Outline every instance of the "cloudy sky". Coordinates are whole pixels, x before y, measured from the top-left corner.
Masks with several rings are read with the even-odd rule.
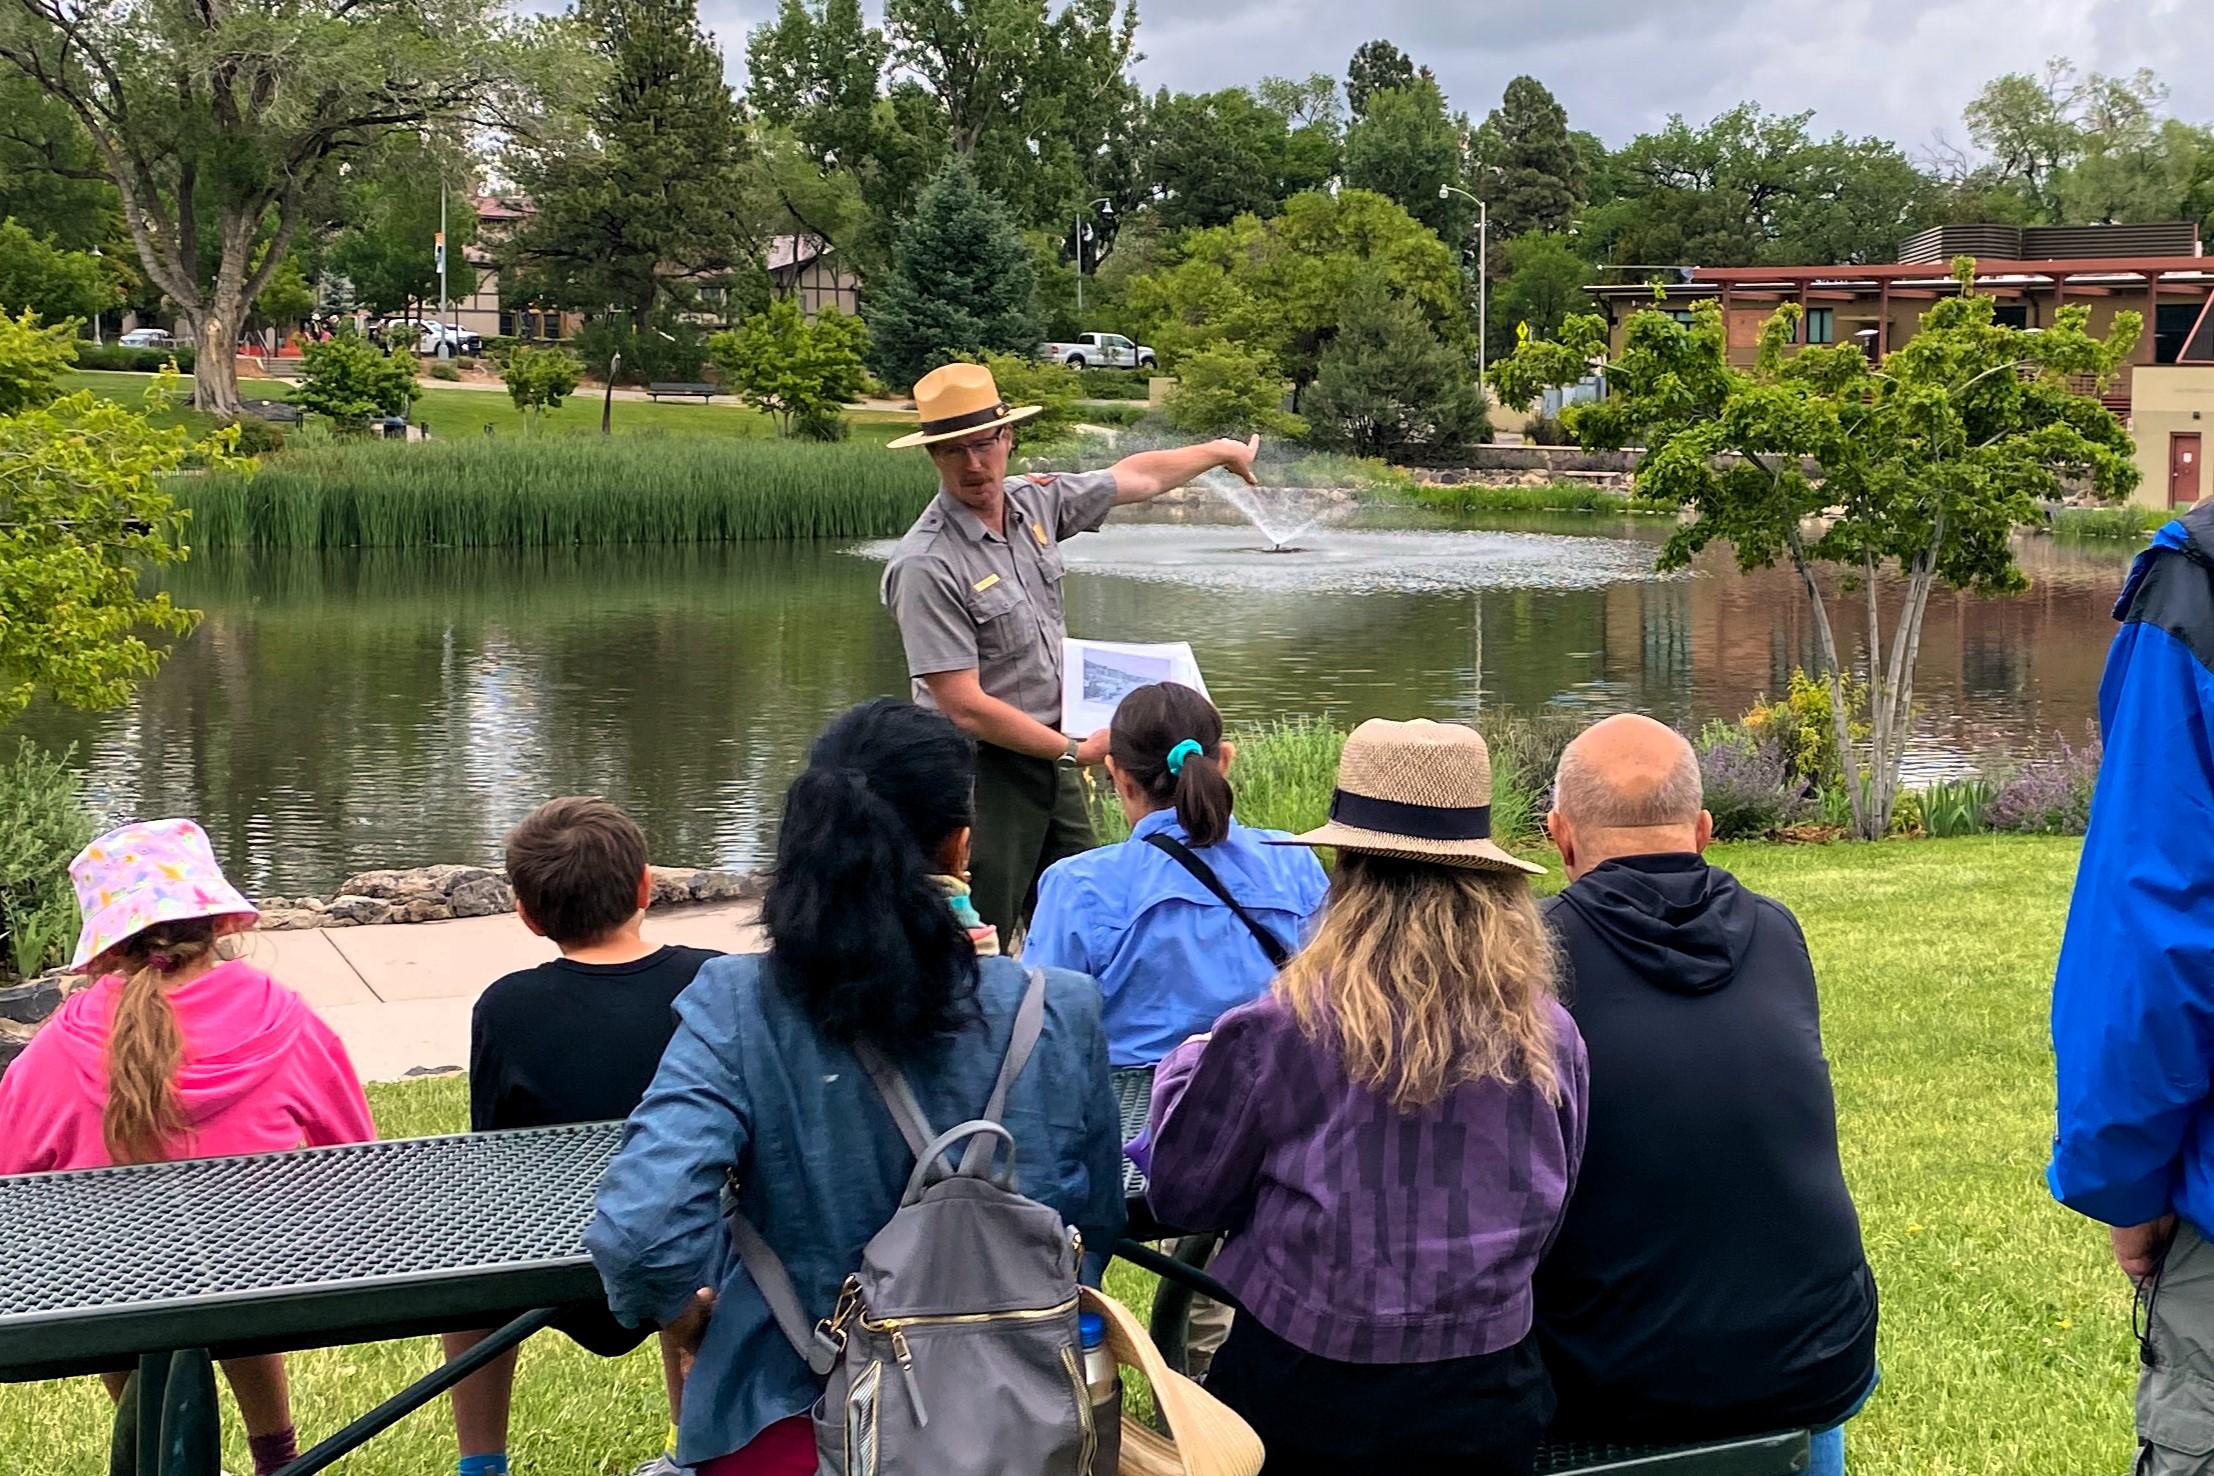
[[[1573,123],[1616,144],[1678,112],[1700,120],[1749,98],[1777,111],[1815,109],[1820,128],[1888,136],[1919,155],[1942,134],[1961,141],[1960,108],[1983,81],[2004,71],[2038,69],[2047,57],[2067,55],[2084,68],[2118,73],[2149,65],[2173,88],[2172,109],[2183,116],[2214,123],[2214,0],[1619,0],[1139,0],[1143,82],[1195,91],[1251,82],[1266,74],[1342,73],[1353,47],[1372,36],[1387,36],[1437,72],[1455,106],[1482,117],[1510,78],[1525,71],[1542,79],[1564,101]],[[724,43],[734,80],[742,79],[744,33],[773,12],[775,0],[701,0],[703,17]]]

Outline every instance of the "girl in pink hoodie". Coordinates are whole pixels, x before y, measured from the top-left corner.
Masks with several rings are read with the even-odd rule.
[[[228,937],[253,925],[257,912],[224,878],[201,827],[181,818],[123,827],[93,841],[69,868],[85,922],[72,968],[98,981],[67,1000],[0,1079],[0,1175],[82,1169],[114,1164],[277,1151],[371,1140],[376,1136],[362,1088],[337,1037],[295,994],[249,963],[229,957]],[[267,1476],[297,1455],[283,1359],[269,1355],[229,1360],[223,1366],[245,1422],[258,1476]]]

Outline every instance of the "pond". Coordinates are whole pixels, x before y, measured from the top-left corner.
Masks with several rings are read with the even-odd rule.
[[[505,828],[553,793],[601,792],[637,813],[665,862],[750,865],[765,859],[783,787],[823,721],[861,697],[906,690],[896,632],[876,601],[884,546],[758,545],[201,557],[173,573],[168,588],[207,618],[129,708],[94,716],[37,709],[22,724],[41,743],[73,743],[100,806],[116,815],[193,814],[205,824],[243,888],[260,895],[328,890],[349,873],[378,866],[496,859]],[[1515,520],[1478,529],[1359,525],[1304,534],[1293,551],[1270,553],[1249,527],[1172,516],[1125,522],[1068,545],[1071,631],[1111,639],[1192,641],[1216,699],[1234,722],[1301,714],[1475,719],[1503,712],[1644,710],[1685,725],[1735,716],[1813,659],[1811,624],[1794,580],[1778,570],[1743,576],[1723,552],[1676,576],[1652,570],[1665,528],[1650,520]],[[2028,539],[2021,552],[2035,588],[2014,601],[1935,596],[1920,655],[1913,768],[1928,775],[2082,738],[2090,723],[2125,554]]]

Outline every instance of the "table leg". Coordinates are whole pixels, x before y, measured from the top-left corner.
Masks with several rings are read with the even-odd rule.
[[[161,1458],[161,1421],[170,1360],[169,1353],[140,1355],[137,1371],[131,1380],[136,1399],[132,1403],[134,1432],[134,1465],[137,1476],[160,1476]]]
[[[220,1413],[216,1392],[213,1360],[205,1349],[179,1350],[170,1356],[168,1374],[160,1405],[160,1476],[221,1476],[219,1424]]]

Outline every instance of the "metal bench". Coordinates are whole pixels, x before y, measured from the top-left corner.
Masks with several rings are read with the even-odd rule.
[[[657,403],[662,397],[697,397],[705,403],[721,392],[720,387],[712,384],[683,382],[655,382],[648,385],[649,398]]]
[[[135,1420],[119,1421],[118,1448],[132,1450],[141,1476],[218,1476],[213,1359],[496,1326],[500,1330],[463,1358],[442,1366],[304,1454],[286,1476],[318,1472],[554,1319],[561,1307],[605,1305],[599,1281],[580,1243],[597,1182],[621,1135],[619,1122],[0,1179],[0,1383],[137,1369]]]
[[[1630,1446],[1576,1441],[1551,1443],[1542,1450],[1535,1469],[1539,1476],[1793,1476],[1809,1468],[1809,1433],[1803,1429],[1717,1443],[1678,1447]],[[1230,1294],[1201,1269],[1215,1242],[1213,1237],[1177,1237],[1177,1232],[1156,1222],[1144,1202],[1145,1181],[1134,1164],[1124,1161],[1125,1191],[1130,1213],[1129,1237],[1117,1245],[1115,1254],[1161,1276],[1149,1331],[1171,1367],[1182,1371],[1190,1306],[1196,1294],[1235,1304]],[[1145,1128],[1149,1112],[1153,1071],[1149,1068],[1124,1068],[1113,1073],[1124,1142],[1132,1141]],[[1165,1254],[1142,1241],[1178,1238],[1173,1252]]]

